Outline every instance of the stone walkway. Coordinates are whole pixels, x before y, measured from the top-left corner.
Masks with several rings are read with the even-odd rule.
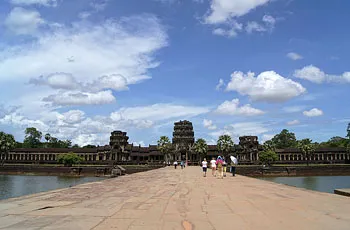
[[[115,229],[142,230],[165,229],[195,229],[199,230],[214,229],[220,230],[225,229],[299,229],[315,230],[330,229],[350,229],[350,199],[347,197],[305,190],[241,176],[233,177],[229,176],[223,179],[214,178],[210,174],[204,178],[199,167],[189,167],[183,170],[170,168],[164,168],[102,181],[85,184],[70,188],[6,200],[0,201],[0,229],[46,229],[62,229],[66,230],[91,229],[98,230]]]

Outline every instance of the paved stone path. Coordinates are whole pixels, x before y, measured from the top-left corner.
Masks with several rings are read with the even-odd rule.
[[[164,168],[102,181],[79,185],[75,187],[1,201],[0,202],[0,229],[42,229],[46,230],[55,229],[73,230],[84,229],[104,230],[109,229],[147,230],[160,229],[195,229],[199,230],[214,229],[220,230],[225,229],[305,229],[309,230],[336,229],[350,229],[350,201],[348,197],[305,190],[251,178],[240,176],[233,177],[229,176],[223,179],[214,178],[210,174],[204,178],[199,167],[189,167],[183,170],[170,168]]]

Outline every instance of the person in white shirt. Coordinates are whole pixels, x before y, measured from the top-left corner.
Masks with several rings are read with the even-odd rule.
[[[211,161],[210,160],[212,172],[213,177],[214,176],[216,176],[216,161],[214,157],[213,157]]]
[[[177,160],[176,162],[175,160],[174,163],[173,162],[174,165],[175,170],[176,169],[178,164]]]
[[[206,177],[207,168],[208,162],[207,163],[206,158],[204,158],[204,160],[202,162],[203,176],[204,177]]]

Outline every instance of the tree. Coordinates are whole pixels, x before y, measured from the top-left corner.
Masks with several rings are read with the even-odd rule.
[[[51,137],[52,136],[48,133],[46,134],[45,135],[45,139],[48,143],[50,141]]]
[[[200,159],[200,161],[202,161],[202,157],[204,158],[206,155],[208,150],[208,146],[205,140],[201,138],[198,138],[193,147],[193,149],[198,155],[199,153]]]
[[[263,147],[264,151],[269,151],[267,150],[275,151],[276,148],[275,145],[272,140],[267,140],[269,141],[264,142]]]
[[[170,158],[171,142],[167,136],[161,136],[159,140],[157,142],[157,147],[160,152],[164,155],[165,159],[166,163],[167,162],[171,159]]]
[[[271,140],[275,147],[275,148],[279,149],[295,147],[297,146],[297,143],[296,138],[294,133],[290,132],[286,129],[283,129],[280,133],[274,136]]]
[[[96,146],[94,145],[87,145],[83,146],[83,148],[96,148]]]
[[[314,143],[313,145],[312,140],[307,138],[308,139],[303,139],[299,141],[298,142],[298,148],[302,153],[305,159],[306,158],[307,160],[307,166],[309,166],[310,157],[314,154],[315,148]]]
[[[233,140],[232,140],[231,136],[227,135],[221,135],[218,140],[217,143],[217,147],[219,151],[219,152],[223,153],[224,157],[227,159],[228,154],[233,150],[234,144]]]
[[[278,160],[278,156],[276,152],[271,150],[266,150],[259,153],[259,161],[263,164],[271,165],[273,162]]]
[[[40,141],[42,137],[42,133],[35,128],[33,127],[29,127],[31,128],[26,128],[25,133],[24,145],[27,147],[32,148],[37,148],[39,147],[41,143]]]
[[[57,159],[58,163],[63,164],[67,167],[70,167],[74,164],[78,164],[85,159],[72,152],[68,152],[70,153],[64,154],[59,155]]]
[[[74,148],[79,148],[81,147],[77,144],[75,144],[71,147]]]
[[[5,160],[9,152],[16,146],[16,142],[13,136],[14,135],[3,133],[5,132],[0,132],[0,157],[2,154],[2,160],[1,165],[4,165]]]

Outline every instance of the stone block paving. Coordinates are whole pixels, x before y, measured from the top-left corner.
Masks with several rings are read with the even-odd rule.
[[[211,176],[202,177],[200,167],[188,167],[183,170],[168,167],[159,169],[91,183],[84,184],[69,188],[0,201],[0,229],[34,229],[50,230],[55,229],[73,230],[84,229],[102,230],[115,229],[125,230],[180,229],[189,230],[193,229],[204,230],[239,229],[284,229],[313,230],[334,229],[341,230],[350,229],[350,198],[337,195],[306,190],[246,177],[240,176],[233,177],[229,175],[222,180]]]

